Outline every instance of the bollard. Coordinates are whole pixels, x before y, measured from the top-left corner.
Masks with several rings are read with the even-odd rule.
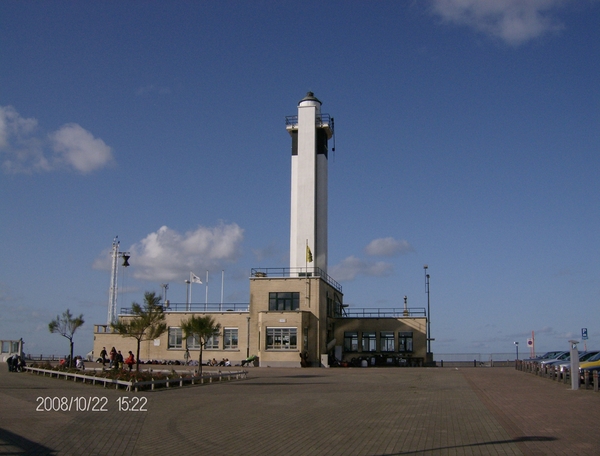
[[[589,371],[585,370],[584,373],[584,381],[585,389],[588,389],[590,384]]]
[[[475,363],[477,363],[475,359],[474,361],[474,363],[473,367],[477,367],[477,364]]]
[[[594,391],[597,392],[599,391],[599,389],[598,372],[597,370],[593,371],[593,375]]]
[[[443,369],[443,360],[441,360],[441,366]]]

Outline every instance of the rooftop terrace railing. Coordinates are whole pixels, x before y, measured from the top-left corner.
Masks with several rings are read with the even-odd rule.
[[[251,278],[258,278],[276,277],[287,278],[297,278],[318,277],[325,281],[328,284],[341,293],[342,291],[342,286],[324,271],[317,267],[307,267],[303,268],[253,268],[251,271]]]
[[[353,309],[346,306],[343,318],[391,318],[414,317],[426,317],[426,312],[425,308],[389,309],[391,308],[357,308]]]
[[[167,306],[163,306],[163,311],[166,312],[249,312],[249,303],[188,303],[190,304],[182,303],[175,303],[169,302]],[[119,315],[133,315],[131,308],[121,308]]]

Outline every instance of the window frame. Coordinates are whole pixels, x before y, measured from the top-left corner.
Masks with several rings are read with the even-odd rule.
[[[226,350],[235,350],[239,349],[239,332],[237,327],[224,327],[223,330],[223,348]],[[227,342],[229,338],[229,343]],[[235,341],[235,343],[232,342]]]
[[[219,332],[215,332],[205,341],[204,348],[206,350],[219,350],[220,339],[220,334]]]
[[[377,338],[376,331],[362,331],[361,336],[361,351],[370,353],[377,351]]]
[[[297,327],[267,327],[266,330],[265,345],[265,349],[269,351],[283,351],[298,350],[298,344],[297,340],[298,336],[298,332]],[[284,339],[287,335],[288,339],[288,343],[284,344]],[[275,342],[279,336],[280,344]]]
[[[402,353],[412,353],[414,350],[414,340],[412,331],[398,331],[398,351]]]
[[[380,331],[380,352],[395,352],[395,336],[394,331]],[[391,343],[391,348],[390,346]]]
[[[269,292],[269,311],[294,311],[299,310],[300,306],[300,292]]]
[[[181,327],[168,327],[168,340],[167,347],[169,350],[174,349],[183,349],[183,333]]]
[[[344,331],[344,352],[358,352],[358,346],[359,348],[358,339],[358,331]]]

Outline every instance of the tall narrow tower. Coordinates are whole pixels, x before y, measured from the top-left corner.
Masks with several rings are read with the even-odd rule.
[[[291,185],[290,267],[293,271],[299,271],[307,266],[319,268],[325,272],[327,271],[327,223],[328,201],[327,187],[328,181],[328,140],[333,136],[333,119],[327,114],[321,114],[321,102],[310,92],[298,103],[298,116],[286,116],[286,128],[292,138]],[[307,246],[315,262],[307,264]]]

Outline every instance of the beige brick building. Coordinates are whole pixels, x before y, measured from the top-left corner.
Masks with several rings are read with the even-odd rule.
[[[203,350],[203,361],[229,359],[234,365],[251,356],[257,356],[257,366],[300,367],[300,354],[306,353],[308,364],[312,366],[326,365],[334,360],[372,365],[422,365],[427,362],[426,347],[426,317],[423,309],[362,309],[354,311],[344,305],[341,286],[320,270],[308,268],[308,277],[287,268],[253,270],[250,279],[250,299],[248,305],[223,304],[222,309],[196,310],[194,305],[194,311],[164,308],[168,330],[159,339],[142,342],[140,353],[141,360],[173,360],[184,361],[187,347],[191,360],[197,360],[199,349],[192,340],[183,340],[181,321],[193,315],[211,315],[220,325],[221,329]],[[110,332],[108,325],[95,325],[94,340],[94,353],[96,357],[105,346],[108,352],[113,346],[124,354],[130,350],[135,353],[136,341]],[[128,318],[125,313],[118,318]]]

